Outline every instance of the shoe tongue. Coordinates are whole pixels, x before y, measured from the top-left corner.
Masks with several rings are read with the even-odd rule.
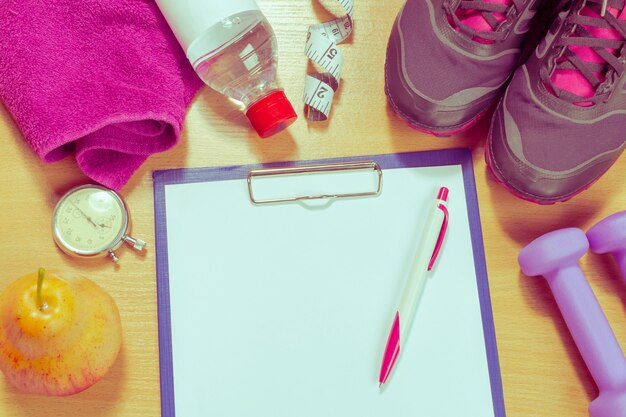
[[[557,69],[552,75],[551,80],[553,84],[560,89],[564,90],[582,97],[589,98],[595,96],[595,89],[584,76],[579,71],[571,69]],[[585,46],[569,46],[568,48],[578,56],[583,61],[591,63],[603,63],[606,61],[598,55],[592,48]],[[591,36],[598,38],[613,39],[621,40],[623,38],[617,30],[584,26]],[[607,7],[606,13],[609,13],[621,20],[626,20],[626,8],[620,12],[618,9]],[[580,12],[580,15],[596,18],[601,18],[600,14],[586,5]],[[604,82],[606,76],[605,72],[595,72],[596,77],[600,83]],[[593,102],[580,102],[575,104],[585,107],[593,105]],[[604,48],[608,51],[615,55],[614,48]],[[562,57],[556,62],[561,63],[566,58]],[[570,36],[574,37],[577,35],[573,34]]]
[[[463,9],[459,7],[456,11],[456,15],[463,23],[479,32],[493,32],[494,30],[489,23],[483,16],[483,13],[491,13],[499,23],[505,20],[506,16],[502,13],[494,12],[485,12],[473,9]],[[511,0],[481,0],[486,3],[501,4],[509,6],[512,4]],[[478,42],[486,44],[493,43],[493,41],[481,38],[476,36],[472,39]]]

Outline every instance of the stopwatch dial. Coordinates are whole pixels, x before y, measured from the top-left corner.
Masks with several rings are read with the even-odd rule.
[[[123,205],[113,193],[107,190],[96,188],[81,188],[65,196],[57,208],[56,229],[61,239],[69,249],[87,254],[94,254],[108,249],[117,243],[125,231],[127,219]]]

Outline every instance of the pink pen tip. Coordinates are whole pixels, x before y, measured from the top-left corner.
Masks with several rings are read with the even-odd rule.
[[[445,201],[447,201],[448,197],[449,189],[446,187],[441,187],[438,194],[437,199]]]
[[[399,314],[397,311],[394,320],[388,339],[381,365],[379,380],[380,385],[385,384],[392,370],[398,356],[400,349],[400,331]]]

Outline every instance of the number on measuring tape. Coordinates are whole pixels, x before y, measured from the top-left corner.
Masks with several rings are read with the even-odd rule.
[[[324,72],[307,75],[305,81],[304,96],[303,98],[306,118],[311,121],[322,121],[328,118],[334,94],[339,86],[343,61],[343,52],[337,45],[347,39],[352,31],[353,23],[352,16],[353,0],[337,0],[346,11],[346,15],[331,21],[310,26],[307,33],[307,39],[305,47],[305,55],[319,68]]]

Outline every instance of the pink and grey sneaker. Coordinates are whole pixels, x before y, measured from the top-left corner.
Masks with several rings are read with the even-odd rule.
[[[495,177],[517,196],[543,205],[567,200],[586,189],[606,172],[623,151],[626,140],[626,14],[624,0],[609,0],[605,16],[601,16],[603,0],[573,0],[568,7],[560,12],[546,36],[526,63],[517,70],[494,114],[486,150],[486,159]]]
[[[407,0],[396,20],[389,40],[385,67],[386,77],[386,91],[391,105],[397,113],[416,129],[440,136],[446,136],[467,129],[499,99],[509,78],[518,64],[524,39],[541,0]]]

